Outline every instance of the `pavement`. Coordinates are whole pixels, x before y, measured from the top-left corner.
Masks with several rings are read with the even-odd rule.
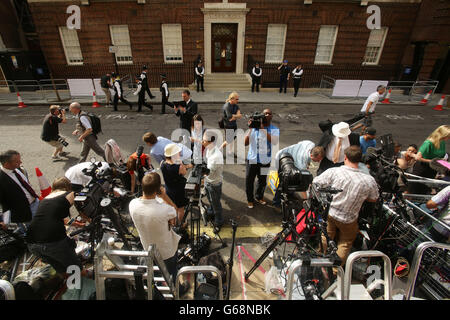
[[[307,88],[301,89],[297,97],[293,97],[293,89],[289,88],[286,94],[278,92],[278,88],[263,88],[260,92],[242,91],[238,91],[240,98],[240,103],[263,104],[324,104],[347,105],[363,105],[366,97],[331,97],[329,90],[317,88]],[[78,101],[82,105],[87,105],[92,106],[93,100],[92,96],[71,97],[69,90],[57,90],[61,100],[58,100],[54,91],[28,92],[24,91],[19,94],[25,105],[30,106],[35,105],[60,104],[64,105],[69,104],[74,101]],[[200,104],[223,104],[231,91],[229,90],[224,90],[220,91],[211,91],[201,92],[191,91],[191,98]],[[404,96],[400,94],[392,94],[390,101],[392,105],[420,105],[419,101],[423,98],[419,96],[412,97],[410,101],[408,96]],[[17,93],[10,93],[0,92],[0,106],[5,106],[18,105],[18,100]],[[157,105],[161,103],[161,95],[158,88],[151,88],[151,92],[157,97],[150,100],[147,95],[147,102],[153,104]],[[183,88],[170,89],[170,97],[169,101],[181,100],[181,93]],[[137,96],[134,96],[131,89],[125,89],[125,98],[131,102],[137,104]],[[441,97],[441,94],[434,94],[426,106],[436,106]],[[105,96],[97,93],[97,101],[102,107],[106,103]]]

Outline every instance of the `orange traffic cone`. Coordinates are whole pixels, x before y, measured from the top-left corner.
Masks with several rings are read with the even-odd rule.
[[[426,104],[427,104],[431,95],[432,91],[431,89],[420,102],[420,103],[425,105]]]
[[[97,101],[96,98],[95,90],[93,93],[93,103],[92,107],[95,108],[101,107]]]
[[[51,193],[52,189],[49,183],[42,173],[38,167],[35,168],[35,169],[39,184],[41,192],[41,195],[40,200],[41,200]]]
[[[19,92],[17,92],[18,102],[18,106],[19,108],[23,108],[27,107],[22,100],[21,96],[20,96]]]
[[[433,108],[433,110],[442,111],[443,111],[443,106],[445,98],[445,95],[442,95],[441,99],[439,101],[438,105],[435,105],[437,106]]]
[[[389,100],[391,93],[391,89],[389,89],[388,93],[385,98],[382,102],[382,103],[386,104],[390,104],[391,102]]]

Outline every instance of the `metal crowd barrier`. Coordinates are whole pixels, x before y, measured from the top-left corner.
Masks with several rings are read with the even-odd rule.
[[[414,292],[416,281],[417,281],[423,256],[426,250],[432,248],[443,250],[450,250],[450,245],[446,244],[433,242],[423,242],[416,248],[410,271],[408,278],[406,292],[404,298],[406,300],[410,300]]]
[[[174,286],[164,262],[159,253],[155,245],[150,245],[148,251],[139,251],[113,250],[109,248],[108,241],[109,235],[105,234],[103,240],[97,247],[94,259],[94,266],[97,300],[106,300],[105,285],[106,278],[114,278],[125,279],[133,281],[135,276],[134,272],[141,268],[148,270],[141,276],[147,280],[147,296],[148,300],[153,300],[153,281],[158,290],[163,294],[164,298],[173,298]],[[121,257],[136,258],[144,258],[146,265],[125,264]],[[118,270],[112,271],[108,271],[104,270],[103,260],[104,256],[108,258]],[[161,272],[163,276],[155,277],[155,272]],[[166,286],[158,286],[157,283],[162,283],[165,282]]]
[[[333,267],[337,268],[337,280],[322,294],[322,298],[325,299],[329,297],[337,288],[340,293],[340,298],[344,297],[344,272],[342,266],[335,267],[332,261],[326,259],[322,259],[318,258],[316,259],[311,259],[309,266],[314,267],[326,267],[330,268]],[[303,266],[303,260],[299,259],[293,262],[290,266],[288,270],[287,290],[287,300],[292,300],[293,286],[294,281],[297,270]]]
[[[55,88],[58,92],[59,98],[64,99],[69,99],[70,97],[69,88],[66,79],[43,79],[39,80],[0,80],[0,94],[7,94],[11,95],[11,98],[20,92],[21,97],[27,99],[43,99],[48,101],[55,100],[58,98],[57,94],[55,92]]]
[[[179,289],[180,283],[179,279],[181,275],[188,273],[215,273],[217,276],[218,280],[219,300],[223,300],[223,289],[222,278],[221,273],[217,267],[208,265],[203,265],[205,266],[189,266],[183,267],[178,271],[176,280],[175,299],[178,300],[179,298]]]
[[[366,258],[381,257],[384,262],[384,280],[378,279],[371,283],[366,289],[369,293],[375,289],[378,285],[383,284],[384,290],[384,300],[392,300],[392,268],[391,261],[387,255],[379,251],[373,250],[369,250],[367,251],[360,251],[354,252],[349,255],[347,259],[345,268],[344,287],[344,293],[343,300],[350,300],[350,293],[352,276],[353,266],[354,262],[362,258]]]

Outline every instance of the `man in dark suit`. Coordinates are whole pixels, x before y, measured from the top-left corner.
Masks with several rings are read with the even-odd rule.
[[[10,222],[18,223],[20,230],[24,233],[28,224],[30,223],[36,211],[39,204],[39,196],[32,188],[27,177],[24,172],[20,167],[22,163],[19,152],[11,149],[0,154],[0,202],[3,212],[3,222],[7,223],[5,217],[9,212]]]
[[[190,132],[191,131],[192,119],[194,115],[198,113],[198,107],[197,103],[192,100],[190,96],[190,91],[185,89],[182,93],[182,98],[184,103],[174,107],[177,116],[180,117],[180,128],[185,129]]]

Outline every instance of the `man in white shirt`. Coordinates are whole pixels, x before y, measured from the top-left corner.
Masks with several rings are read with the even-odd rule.
[[[197,85],[197,92],[199,92],[201,86],[201,91],[204,92],[204,78],[205,70],[203,66],[202,65],[201,61],[200,61],[195,69]]]
[[[365,117],[364,122],[357,125],[353,127],[353,131],[357,129],[358,128],[362,127],[362,132],[364,131],[366,127],[372,126],[371,115],[375,113],[376,106],[380,98],[382,97],[386,90],[386,88],[384,85],[380,85],[377,87],[377,91],[369,95],[360,111],[360,115]]]
[[[325,156],[321,162],[318,170],[317,175],[321,174],[326,170],[330,168],[340,166],[344,164],[344,150],[351,145],[350,144],[349,135],[352,133],[347,122],[341,122],[332,126],[332,135],[331,140],[325,148]]]
[[[65,177],[68,178],[71,183],[73,192],[79,192],[84,187],[89,184],[93,177],[86,175],[83,171],[83,169],[87,169],[92,166],[92,162],[84,162],[73,166],[68,169],[65,173]],[[105,170],[111,167],[109,165],[107,162],[101,162],[101,166],[98,170]]]
[[[222,214],[221,200],[223,176],[223,155],[216,145],[215,141],[216,137],[212,130],[207,130],[204,135],[202,143],[206,150],[206,157],[207,167],[210,171],[208,175],[205,178],[205,187],[210,207],[207,212],[214,214],[214,232],[218,234],[224,222]]]
[[[165,263],[169,273],[172,277],[174,282],[177,274],[177,254],[178,244],[181,237],[172,229],[176,222],[176,205],[170,200],[161,184],[161,179],[158,173],[153,172],[145,175],[142,181],[143,196],[132,200],[129,205],[129,212],[134,224],[138,231],[143,249],[148,250],[150,245],[154,245],[160,254]]]
[[[374,178],[371,176],[361,172],[358,167],[362,154],[361,149],[357,146],[350,146],[344,150],[344,165],[339,167],[330,168],[312,181],[320,187],[330,187],[343,190],[334,195],[330,205],[327,221],[327,233],[331,240],[337,239],[337,254],[342,261],[343,266],[350,252],[353,243],[359,231],[358,222],[359,212],[364,201],[372,202],[376,202],[379,196],[378,187]],[[327,246],[326,239],[323,237],[322,241],[325,248]]]

